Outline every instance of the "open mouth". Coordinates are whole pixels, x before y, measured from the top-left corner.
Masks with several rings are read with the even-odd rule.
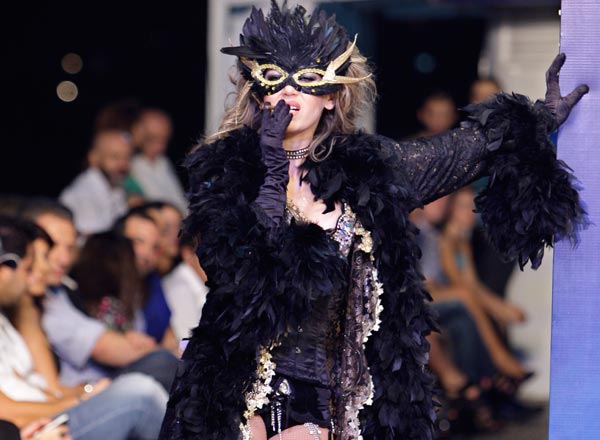
[[[290,111],[294,112],[298,112],[300,109],[300,105],[296,102],[291,101],[286,103],[290,106]]]

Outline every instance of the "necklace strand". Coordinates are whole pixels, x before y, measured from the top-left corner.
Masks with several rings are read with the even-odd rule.
[[[307,157],[309,153],[310,147],[306,147],[295,150],[285,150],[285,154],[287,159],[289,160],[298,159],[302,159]]]

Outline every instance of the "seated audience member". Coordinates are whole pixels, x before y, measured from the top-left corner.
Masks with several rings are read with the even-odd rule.
[[[500,84],[496,79],[492,78],[479,78],[472,83],[469,89],[469,103],[474,104],[479,103],[484,101],[501,92],[501,88]]]
[[[54,243],[48,257],[50,268],[48,278],[49,287],[42,302],[42,326],[53,348],[60,360],[60,380],[64,385],[71,386],[89,382],[95,382],[105,377],[114,377],[129,372],[141,372],[149,375],[159,382],[168,390],[174,376],[177,364],[177,358],[167,351],[162,349],[143,333],[132,330],[124,334],[110,329],[101,321],[88,315],[76,306],[79,297],[76,284],[66,276],[75,262],[76,254],[76,232],[70,211],[65,207],[53,201],[43,200],[34,200],[24,215],[32,219],[50,235]]]
[[[102,389],[98,388],[88,393],[84,392],[78,397],[53,393],[44,378],[34,367],[30,350],[21,336],[0,309],[0,407],[4,418],[21,428],[20,434],[24,439],[39,438],[46,440],[62,438],[72,438],[76,440],[98,440],[109,438],[116,440],[126,440],[130,438],[155,439],[158,435],[167,399],[166,391],[151,378],[138,374],[123,375]],[[4,217],[0,219],[0,242],[2,246],[0,253],[0,307],[16,307],[29,283],[36,282],[37,278],[28,277],[35,265],[33,244],[38,234],[25,221]],[[50,418],[64,412],[68,417],[67,425],[58,427],[41,436],[36,437],[35,432],[49,422]],[[36,270],[45,270],[38,263]]]
[[[473,199],[473,190],[468,186],[452,194],[447,216],[440,239],[440,255],[443,272],[443,279],[432,280],[431,293],[435,301],[452,300],[461,300],[477,325],[478,330],[494,364],[499,372],[519,383],[530,375],[508,349],[496,332],[492,324],[492,320],[502,326],[525,321],[525,314],[520,308],[503,300],[489,290],[478,278],[474,268],[470,239],[476,220]],[[436,289],[435,283],[442,286],[452,287],[449,289]]]
[[[468,432],[468,431],[491,432],[498,430],[502,425],[496,418],[492,407],[488,401],[487,385],[494,370],[480,338],[476,327],[467,310],[460,301],[431,302],[431,307],[436,316],[439,327],[439,333],[433,333],[427,338],[430,343],[429,367],[437,377],[442,390],[442,405],[437,424],[438,430],[446,435]],[[411,221],[421,230],[417,238],[422,254],[420,262],[421,270],[425,277],[427,284],[431,290],[430,279],[439,277],[442,272],[439,256],[439,232],[435,226],[444,218],[447,207],[448,197],[443,197],[411,213]]]
[[[132,149],[129,135],[124,132],[113,130],[108,130],[96,133],[88,154],[88,168],[80,174],[74,180],[60,195],[60,201],[73,212],[77,230],[82,234],[86,235],[110,229],[115,220],[127,210],[127,199],[122,184],[129,172]]]
[[[179,231],[181,230],[182,218],[182,214],[176,206],[168,202],[155,201],[153,202],[147,202],[137,207],[135,211],[141,211],[146,213],[153,218],[159,229],[160,236],[157,254],[157,271],[162,276],[170,272],[178,262],[179,252]]]
[[[166,154],[168,145],[172,132],[172,123],[168,115],[162,110],[151,108],[147,108],[142,110],[138,117],[132,125],[131,130],[133,143],[138,153],[132,158],[131,177],[141,186],[145,198],[150,201],[167,201],[173,204],[182,212],[187,212],[187,201],[184,196],[184,192],[174,167]]]
[[[418,240],[422,253],[420,264],[421,270],[424,276],[427,289],[431,292],[435,300],[431,304],[446,340],[451,346],[453,357],[459,369],[465,373],[471,382],[481,383],[482,379],[489,377],[495,372],[481,339],[476,326],[467,309],[459,299],[443,299],[468,295],[465,288],[458,286],[451,286],[447,284],[441,261],[439,248],[440,244],[440,232],[438,228],[446,216],[451,196],[446,196],[428,204],[422,209],[416,210],[411,213],[411,219],[420,230]]]
[[[131,129],[132,125],[137,119],[141,109],[140,104],[135,98],[126,98],[109,103],[100,110],[97,115],[94,126],[94,132],[100,132],[110,130],[115,130],[131,134]],[[123,187],[126,194],[127,204],[129,208],[143,204],[145,201],[142,188],[139,185],[129,174],[123,181]]]
[[[146,208],[142,206],[131,210],[115,224],[115,231],[132,241],[135,255],[136,266],[144,282],[143,301],[142,309],[145,326],[145,332],[161,345],[174,353],[179,354],[178,343],[170,326],[171,312],[165,298],[160,276],[157,270],[158,258],[160,250],[160,233],[158,224]]]
[[[181,262],[168,274],[163,279],[163,286],[167,302],[172,313],[171,324],[176,337],[179,341],[190,336],[190,331],[198,325],[208,290],[206,283],[206,275],[200,265],[195,252],[197,245],[195,238],[183,234],[180,240],[180,248]]]
[[[132,245],[130,240],[112,231],[96,234],[88,237],[71,272],[71,276],[77,284],[79,294],[77,299],[82,309],[90,316],[95,318],[104,323],[107,328],[125,334],[131,330],[143,333],[145,326],[141,312],[142,302],[142,281],[135,265],[135,257]],[[149,336],[139,335],[140,343],[144,343],[153,348],[157,345]]]
[[[48,260],[48,255],[53,243],[48,234],[40,227],[32,223],[33,235],[32,247],[33,251],[33,260],[31,268],[27,277],[26,288],[16,305],[7,314],[15,327],[25,342],[31,354],[34,369],[43,376],[47,384],[46,390],[56,396],[60,395],[67,396],[80,396],[84,391],[84,384],[70,387],[62,385],[58,378],[57,366],[48,340],[41,325],[42,308],[41,304],[48,286],[47,281],[49,275],[50,267]],[[106,382],[96,384],[97,389],[105,387]],[[89,384],[88,389],[94,385]]]
[[[458,120],[458,114],[455,103],[452,97],[446,92],[439,91],[428,94],[423,100],[416,113],[417,118],[423,129],[408,138],[415,138],[431,136],[438,134],[452,128]]]

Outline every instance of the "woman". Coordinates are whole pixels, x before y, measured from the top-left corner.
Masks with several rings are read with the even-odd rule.
[[[88,315],[98,319],[104,323],[106,327],[117,332],[126,333],[130,330],[142,331],[144,327],[143,319],[140,312],[142,301],[142,282],[135,265],[135,257],[131,241],[115,232],[106,232],[90,236],[81,251],[80,256],[72,271],[72,276],[77,283],[80,291],[79,299],[82,307]]]
[[[552,102],[533,104],[523,96],[499,95],[495,100],[469,109],[469,122],[459,129],[430,138],[399,144],[383,137],[356,132],[358,116],[372,105],[375,90],[368,66],[341,26],[321,12],[306,20],[303,7],[290,10],[273,2],[268,18],[255,8],[245,24],[240,46],[222,50],[238,57],[237,100],[225,117],[219,132],[190,154],[187,161],[190,180],[190,214],[185,223],[186,232],[201,237],[197,253],[210,289],[199,326],[195,329],[183,357],[162,428],[161,439],[355,439],[430,439],[434,412],[431,375],[425,369],[429,348],[426,337],[434,325],[426,304],[427,295],[415,268],[419,252],[414,242],[415,229],[407,220],[412,208],[450,193],[491,169],[496,175],[479,208],[501,247],[538,266],[544,244],[551,242],[553,233],[571,231],[585,216],[568,173],[557,160],[545,134],[562,122],[585,88],[563,100],[558,92]],[[523,234],[514,233],[516,218],[499,218],[494,210],[508,191],[522,191],[521,198],[508,194],[514,212],[531,206],[524,198],[544,197],[544,203],[561,203],[561,208],[548,215],[541,209]],[[537,158],[519,173],[539,182],[539,186],[515,188],[506,175],[517,170],[509,157]],[[561,200],[544,191],[550,183],[561,185]],[[553,66],[550,85],[556,93],[560,58]],[[554,174],[535,169],[540,160],[553,168]]]
[[[451,300],[459,300],[464,304],[472,317],[495,366],[500,373],[517,382],[524,380],[529,374],[518,360],[511,354],[494,327],[490,317],[503,329],[510,324],[525,321],[525,314],[520,308],[504,300],[487,288],[479,279],[476,273],[471,248],[470,239],[476,220],[473,201],[474,197],[473,190],[467,186],[452,195],[448,214],[439,243],[439,252],[444,279],[440,281],[450,289],[431,289],[434,300],[438,301]]]

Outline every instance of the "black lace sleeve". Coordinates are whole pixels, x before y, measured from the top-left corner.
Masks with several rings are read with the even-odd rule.
[[[554,126],[553,117],[542,101],[532,102],[526,96],[502,93],[483,103],[466,107],[467,118],[459,128],[433,137],[404,142],[383,141],[383,146],[393,150],[396,161],[406,172],[419,201],[426,203],[449,193],[484,175],[490,175],[488,186],[476,197],[476,206],[489,233],[490,239],[497,249],[508,258],[517,258],[522,268],[529,260],[534,269],[541,264],[545,246],[552,246],[554,239],[568,238],[575,244],[578,231],[587,224],[585,210],[579,198],[577,183],[568,166],[556,157],[556,151],[549,137],[549,132]]]
[[[381,138],[385,146],[394,150],[395,156],[411,182],[417,198],[424,204],[450,193],[474,180],[486,171],[485,158],[490,154],[487,149],[488,139],[480,127],[461,127],[435,136],[407,141],[398,142],[385,138]]]

